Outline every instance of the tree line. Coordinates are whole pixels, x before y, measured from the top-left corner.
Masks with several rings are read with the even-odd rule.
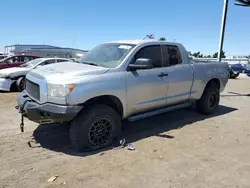
[[[204,55],[200,52],[195,52],[193,53],[189,51],[188,53],[190,57],[191,56],[199,58],[217,58],[218,56],[218,52],[217,52],[212,55]],[[224,58],[226,57],[225,53],[226,52],[222,51],[221,57]]]
[[[218,58],[218,52],[217,52],[212,55],[203,55],[200,51],[196,52],[193,53],[189,51],[188,53],[190,57],[191,56],[198,58]],[[161,37],[157,40],[162,41],[166,41],[166,38],[162,37]],[[225,52],[223,50],[221,56],[223,57],[221,58],[226,58]],[[250,55],[246,56],[243,57],[250,58]]]

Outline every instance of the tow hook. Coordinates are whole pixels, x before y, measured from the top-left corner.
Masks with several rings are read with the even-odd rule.
[[[21,132],[24,132],[24,120],[23,115],[24,117],[24,111],[22,107],[20,107],[21,116],[21,120],[20,127]]]
[[[14,108],[19,109],[19,111],[21,114],[21,119],[20,128],[21,132],[24,132],[24,116],[25,112],[24,107],[26,103],[26,102],[30,102],[30,100],[28,100],[24,102],[22,106],[17,106]]]
[[[21,119],[20,128],[21,132],[24,132],[24,127],[23,114],[24,112],[21,106],[17,105],[16,107],[15,105],[15,109],[19,110],[19,111],[21,114]]]

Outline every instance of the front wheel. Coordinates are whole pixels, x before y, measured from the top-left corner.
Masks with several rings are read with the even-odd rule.
[[[217,109],[219,104],[220,98],[220,96],[219,89],[215,83],[210,84],[212,85],[206,87],[203,93],[201,98],[200,99],[196,101],[196,105],[197,111],[198,111],[204,114],[210,114],[214,113]]]
[[[112,107],[106,105],[98,104],[89,107],[79,113],[71,123],[70,128],[70,139],[73,146],[77,151],[91,151],[103,148],[112,144],[113,140],[120,134],[121,128],[121,119],[119,115]]]

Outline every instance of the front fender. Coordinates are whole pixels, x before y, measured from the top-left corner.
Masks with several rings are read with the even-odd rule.
[[[120,72],[114,72],[116,73],[111,73],[102,75],[98,75],[85,80],[76,84],[76,87],[70,95],[68,95],[66,99],[67,105],[77,105],[82,104],[90,99],[100,96],[107,95],[109,95],[117,97],[121,102],[123,106],[124,113],[125,115],[127,111],[126,108],[126,85],[124,73]]]

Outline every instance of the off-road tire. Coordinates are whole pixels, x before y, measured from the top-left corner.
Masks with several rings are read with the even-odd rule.
[[[209,84],[211,85],[206,86],[206,87],[203,93],[201,98],[200,99],[196,101],[196,108],[198,112],[205,114],[210,114],[214,113],[217,109],[219,104],[220,98],[220,94],[218,86],[214,83]],[[212,98],[214,98],[214,100],[211,104]]]
[[[22,91],[25,89],[25,78],[23,77],[21,77],[17,79],[16,84],[17,91],[21,92]]]
[[[106,105],[101,104],[98,104],[88,107],[80,112],[72,121],[70,127],[69,133],[72,146],[78,151],[92,151],[100,149],[108,146],[112,144],[113,139],[120,136],[121,128],[121,119],[118,113],[111,107]],[[91,142],[90,130],[94,125],[96,121],[102,119],[102,118],[110,122],[111,124],[111,132],[108,140],[105,144],[98,146],[94,145]],[[95,130],[98,128],[94,129]]]

